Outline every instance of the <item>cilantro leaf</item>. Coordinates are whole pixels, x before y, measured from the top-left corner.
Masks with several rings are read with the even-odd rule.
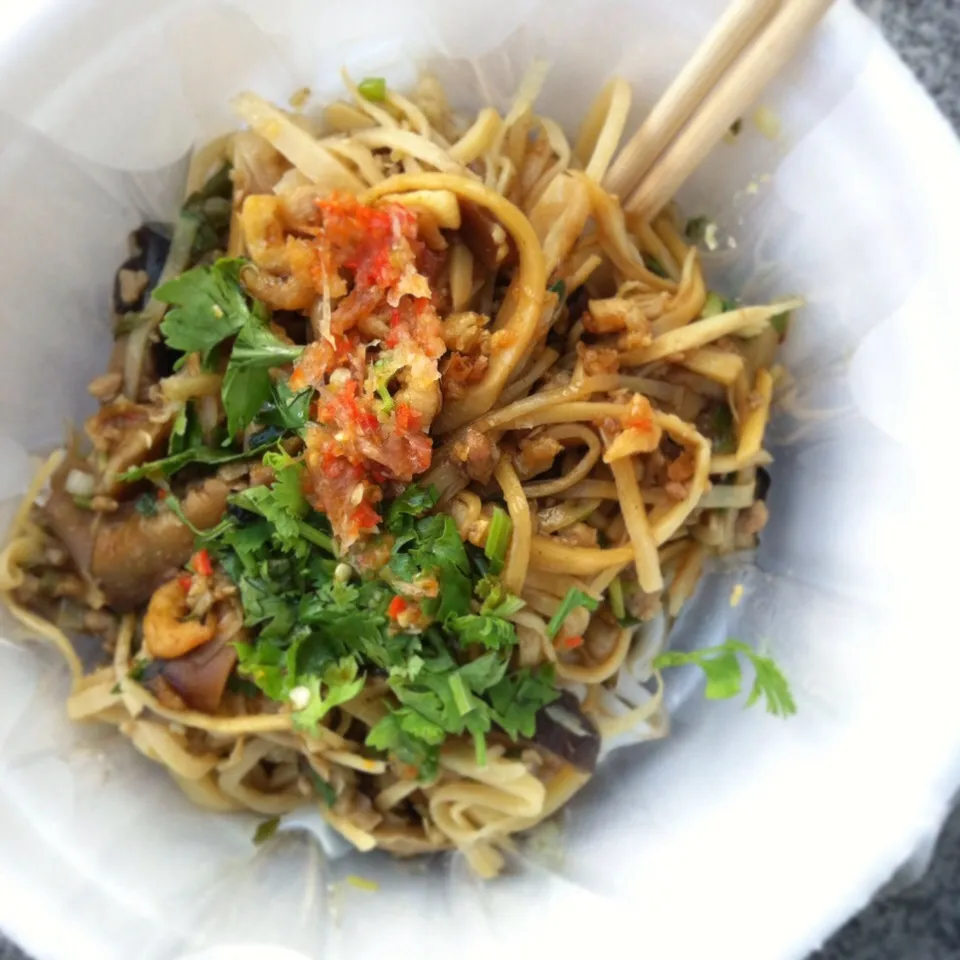
[[[209,252],[225,246],[231,214],[232,181],[231,177],[232,165],[225,162],[218,171],[214,173],[200,189],[189,196],[182,207],[183,213],[191,215],[198,223],[191,253],[195,259]]]
[[[264,464],[274,470],[275,479],[272,485],[252,487],[231,497],[231,503],[266,518],[272,525],[282,545],[292,550],[301,539],[302,527],[300,520],[307,514],[309,507],[302,489],[305,466],[282,451],[264,455]]]
[[[748,645],[738,640],[729,640],[723,644],[689,652],[669,651],[660,654],[654,661],[654,666],[658,669],[694,664],[704,671],[707,681],[705,696],[709,699],[729,699],[739,694],[742,687],[742,669],[739,657],[745,657],[754,667],[755,674],[754,683],[746,702],[746,706],[753,706],[761,697],[765,698],[767,711],[775,716],[786,717],[796,713],[796,706],[786,678],[771,658],[761,655]]]
[[[336,802],[337,796],[335,788],[327,781],[310,765],[306,765],[305,770],[306,775],[327,807],[331,807]]]
[[[379,721],[369,732],[365,740],[366,745],[394,756],[399,760],[417,768],[421,779],[429,780],[436,776],[438,762],[439,746],[446,737],[446,732],[439,726],[424,718],[411,708],[402,708],[393,711]]]
[[[522,736],[528,738],[533,737],[536,727],[536,715],[541,708],[557,699],[560,695],[554,684],[553,670],[551,666],[542,666],[533,670],[526,668],[507,674],[488,690],[488,696],[496,723],[514,739]]]
[[[161,323],[160,329],[168,345],[185,353],[200,352],[205,365],[209,365],[214,350],[229,337],[236,337],[222,384],[222,398],[227,418],[228,435],[234,436],[248,425],[274,395],[269,369],[292,363],[304,348],[286,343],[268,328],[266,307],[249,298],[240,281],[240,274],[249,262],[240,258],[218,260],[212,265],[195,267],[154,291],[154,297],[173,306]]]
[[[254,834],[253,841],[254,845],[261,845],[274,837],[277,832],[280,822],[280,818],[276,816],[260,822]]]
[[[499,577],[491,575],[486,575],[479,580],[474,589],[475,596],[482,601],[480,615],[506,618],[524,607],[525,603],[522,599],[506,591]]]
[[[464,646],[481,645],[490,650],[498,650],[514,646],[517,642],[516,631],[512,623],[498,616],[469,614],[451,619],[448,624]]]
[[[504,678],[508,665],[508,660],[493,653],[487,653],[459,668],[457,672],[469,689],[476,694],[481,694],[497,684]]]
[[[436,598],[424,600],[421,605],[427,615],[442,622],[449,618],[469,613],[472,588],[469,572],[469,560],[452,516],[433,514],[417,520],[402,546],[409,549],[405,552],[397,552],[390,561],[390,569],[399,578],[410,582],[420,576],[434,575],[439,583],[439,592]]]
[[[315,675],[306,676],[304,685],[309,692],[310,698],[306,706],[293,714],[292,721],[295,728],[303,730],[314,730],[319,722],[331,709],[356,697],[363,688],[365,681],[363,676],[358,676],[358,667],[356,659],[352,657],[343,657],[336,664],[332,664],[326,668],[321,678]],[[321,693],[324,687],[327,693]]]
[[[596,610],[600,602],[595,598],[585,593],[577,588],[571,587],[568,591],[557,610],[549,622],[547,628],[547,635],[552,641],[557,636],[565,620],[574,609],[582,607],[590,611]]]
[[[247,263],[243,258],[220,259],[213,265],[196,267],[165,283],[152,292],[154,298],[171,306],[160,325],[160,329],[168,346],[186,353],[199,352],[207,363],[213,349],[224,340],[238,333],[250,316],[246,295],[240,284],[240,273]]]
[[[490,522],[484,547],[484,554],[490,562],[490,568],[494,573],[498,573],[502,570],[505,560],[507,550],[510,544],[513,525],[509,515],[501,507],[495,507]]]
[[[291,363],[298,358],[304,348],[286,343],[269,330],[263,322],[250,315],[236,338],[222,385],[222,398],[228,421],[227,428],[229,436],[234,436],[252,422],[271,398],[273,390],[269,369]]]
[[[404,518],[408,517],[418,519],[430,511],[436,504],[439,499],[439,494],[435,487],[431,486],[425,488],[412,482],[400,496],[394,500],[386,512],[385,525],[389,533],[398,534],[404,531],[406,523]]]
[[[218,465],[251,458],[257,455],[255,451],[240,451],[202,446],[197,446],[158,460],[150,461],[117,475],[118,481],[126,483],[136,482],[151,476],[171,476],[187,465],[193,464]]]
[[[295,394],[286,381],[271,382],[271,394],[256,415],[256,422],[265,427],[275,427],[292,431],[299,431],[305,427],[309,419],[310,404],[313,396],[313,389],[307,389]]]

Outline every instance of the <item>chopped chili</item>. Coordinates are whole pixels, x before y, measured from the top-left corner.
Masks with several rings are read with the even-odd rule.
[[[202,576],[212,576],[213,572],[213,567],[209,552],[204,548],[194,554],[190,561],[190,565],[194,572]]]

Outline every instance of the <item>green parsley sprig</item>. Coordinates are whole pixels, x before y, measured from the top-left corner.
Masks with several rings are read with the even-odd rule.
[[[746,706],[751,706],[763,698],[768,712],[778,717],[787,717],[796,713],[796,706],[786,678],[771,658],[760,654],[742,641],[731,639],[722,644],[691,652],[667,651],[655,657],[654,665],[657,669],[693,665],[702,669],[706,677],[705,697],[712,700],[729,699],[740,694],[743,682],[742,657],[754,667],[754,682],[746,701]]]

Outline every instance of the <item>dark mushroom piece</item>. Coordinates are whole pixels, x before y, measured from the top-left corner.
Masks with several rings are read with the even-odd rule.
[[[755,496],[758,501],[766,501],[771,483],[771,478],[769,473],[764,467],[758,467],[756,473],[756,477]]]
[[[131,245],[135,251],[118,269],[115,279],[113,295],[115,312],[119,315],[128,312],[135,312],[143,309],[151,292],[158,282],[169,253],[171,240],[168,226],[147,223],[131,234]]]
[[[53,531],[68,550],[79,572],[99,583],[111,607],[118,612],[126,612],[144,605],[156,589],[176,574],[190,558],[194,547],[194,534],[173,512],[165,511],[151,517],[142,516],[131,503],[124,504],[113,514],[96,516],[78,507],[64,486],[70,471],[79,464],[69,457],[51,480],[51,495],[43,509]],[[219,479],[210,478],[188,492],[182,502],[183,513],[197,529],[208,529],[220,521],[226,509],[229,487]]]
[[[160,659],[152,661],[144,670],[142,682],[149,689],[162,678],[189,708],[213,715],[218,709],[229,678],[237,661],[237,654],[232,641],[218,637],[181,657],[166,660]],[[239,635],[233,639],[241,639]]]
[[[171,578],[186,564],[194,550],[194,533],[172,512],[164,511],[153,517],[142,516],[133,505],[126,505],[102,523],[94,542],[91,560],[91,574],[100,584],[111,606],[117,611],[128,611],[143,605],[158,587]],[[189,491],[182,501],[183,514],[198,529],[207,529],[216,525],[225,512],[229,487],[219,479],[211,478]]]
[[[541,708],[537,714],[533,743],[550,752],[581,770],[592,773],[595,769],[601,745],[600,734],[593,722],[583,713],[575,696],[568,691],[563,691],[557,700]]]

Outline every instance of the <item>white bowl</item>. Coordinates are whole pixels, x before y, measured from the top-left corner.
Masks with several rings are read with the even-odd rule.
[[[249,819],[203,814],[112,731],[70,727],[64,716],[65,672],[47,650],[0,642],[0,924],[37,957],[64,960],[203,956],[374,957],[585,955],[615,946],[661,958],[734,955],[743,960],[801,957],[865,901],[940,823],[960,769],[959,647],[951,618],[953,409],[947,392],[956,351],[960,149],[932,105],[868,23],[844,2],[764,98],[782,122],[782,137],[769,142],[747,121],[736,146],[721,146],[682,196],[688,213],[717,217],[725,244],[709,267],[720,285],[751,298],[799,292],[810,300],[792,329],[786,357],[798,389],[774,427],[773,521],[755,564],[713,574],[679,626],[687,643],[737,636],[767,643],[791,676],[801,712],[787,723],[732,704],[679,703],[671,739],[613,754],[567,814],[562,863],[551,849],[523,860],[517,875],[482,887],[454,860],[444,870],[420,870],[375,857],[329,857],[302,833],[254,850]],[[175,209],[185,151],[231,124],[226,100],[245,86],[281,100],[305,84],[323,98],[336,92],[338,66],[404,83],[418,60],[433,59],[460,106],[503,105],[531,56],[555,63],[540,107],[572,126],[606,77],[619,72],[635,84],[637,117],[665,85],[722,7],[721,0],[547,3],[543,0],[222,3],[47,0],[0,12],[0,211],[0,325],[0,497],[22,491],[30,452],[59,442],[64,418],[79,419],[90,407],[83,387],[101,367],[109,341],[108,293],[129,229]],[[351,873],[380,880],[379,893],[364,892],[344,881]],[[735,581],[746,586],[738,608],[726,602]]]

